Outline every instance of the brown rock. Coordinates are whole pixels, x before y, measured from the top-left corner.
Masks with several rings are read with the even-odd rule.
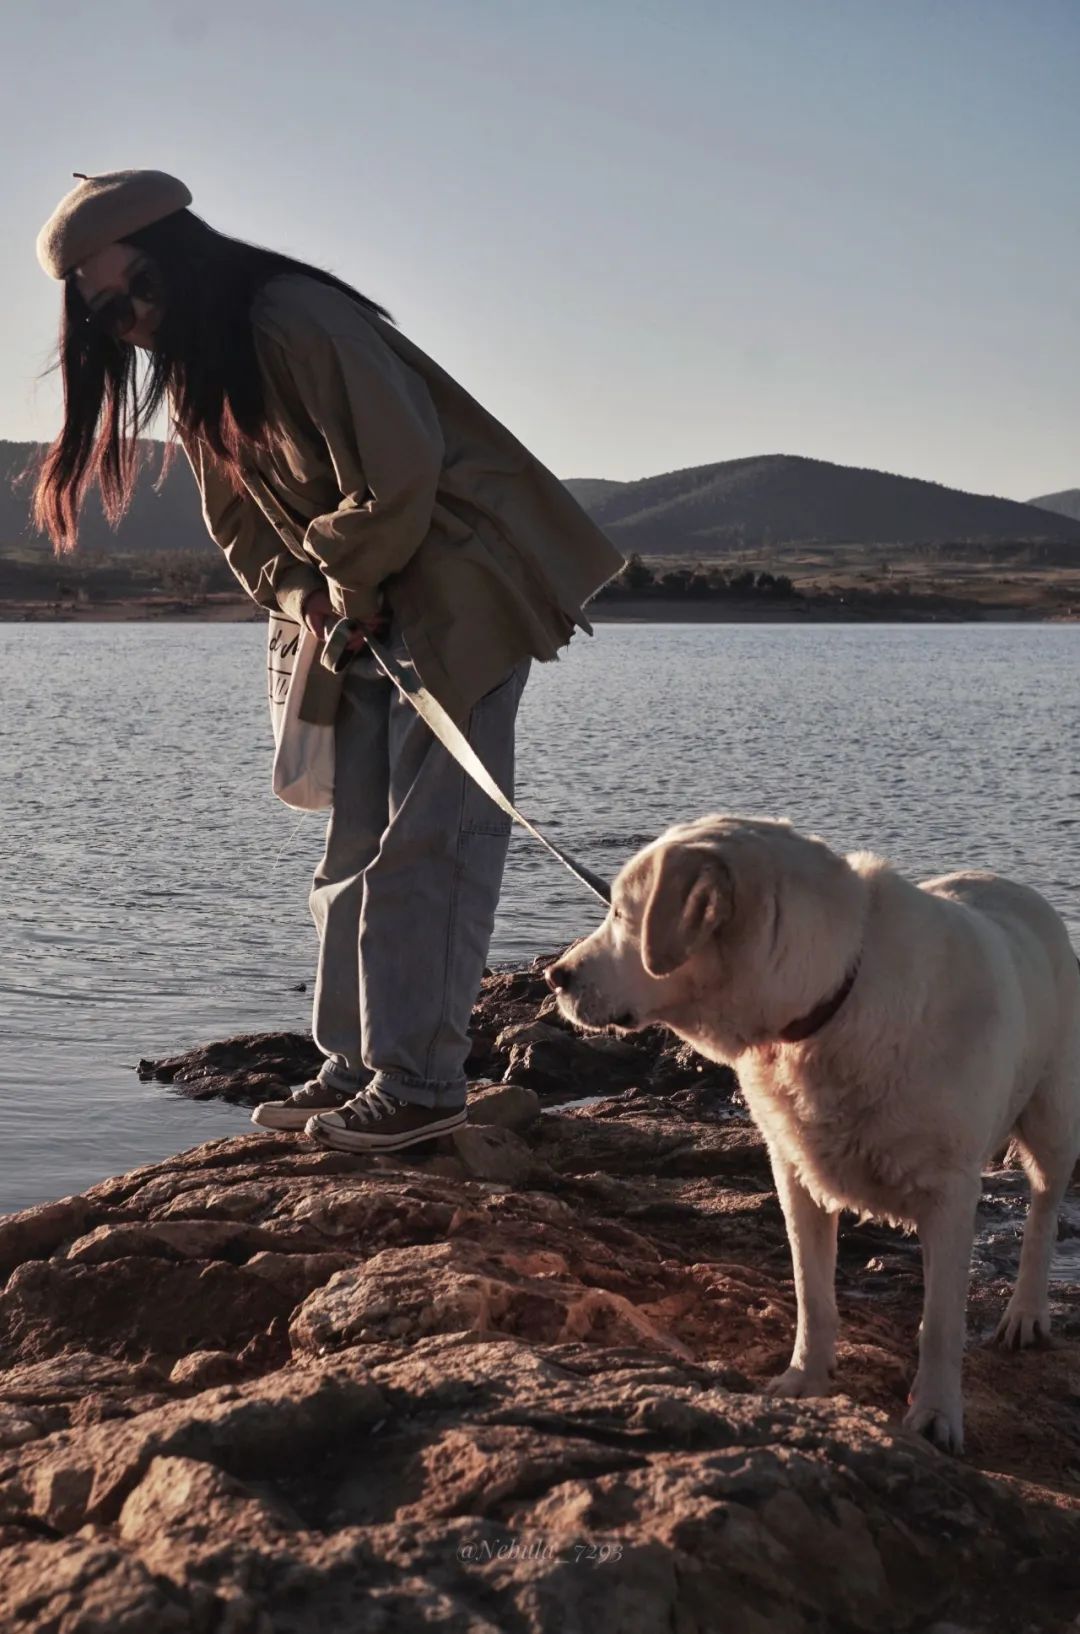
[[[628,1038],[580,1036],[558,1010],[543,978],[552,954],[519,971],[486,972],[471,1024],[472,1047],[467,1066],[468,1077],[518,1082],[560,1100],[613,1092],[633,1086],[668,1095],[693,1094],[697,1113],[727,1108],[737,1087],[729,1070],[707,1062],[658,1028]],[[286,1086],[305,1081],[317,1068],[320,1057],[308,1034],[283,1033],[240,1036],[193,1049],[179,1056],[140,1062],[140,1076],[170,1083],[182,1094],[252,1105],[281,1096]]]
[[[243,1104],[254,1104],[279,1096],[292,1084],[303,1082],[317,1071],[322,1059],[309,1033],[284,1032],[275,1034],[245,1035],[199,1047],[170,1058],[139,1061],[139,1077],[174,1084],[180,1092],[194,1099],[219,1098]]]
[[[65,1347],[58,1355],[29,1361],[0,1372],[0,1401],[41,1404],[55,1403],[95,1395],[140,1391],[161,1377],[160,1369],[150,1360],[143,1364],[130,1364],[111,1357]]]
[[[550,1037],[512,1044],[509,1051],[504,1077],[506,1081],[523,1084],[543,1094],[567,1099],[600,1093],[625,1086],[639,1074],[634,1063],[621,1056],[613,1060],[603,1058],[586,1041],[553,1030]]]
[[[467,1125],[453,1134],[453,1143],[456,1154],[469,1176],[478,1179],[498,1182],[515,1186],[525,1186],[534,1166],[533,1154],[523,1140],[509,1128],[480,1123]]]
[[[502,1030],[495,1040],[495,1049],[507,1054],[516,1046],[540,1043],[553,1044],[557,1047],[573,1037],[563,1029],[557,1028],[547,1022],[535,1020],[526,1022],[518,1022]]]
[[[118,1542],[90,1537],[65,1538],[55,1543],[31,1543],[4,1550],[3,1571],[0,1575],[0,1627],[40,1634],[48,1630],[61,1634],[193,1634],[199,1626],[193,1618],[193,1600],[208,1601],[211,1596],[179,1594],[171,1586],[156,1579],[140,1560]]]
[[[207,1219],[174,1219],[146,1224],[116,1224],[102,1225],[69,1246],[65,1256],[68,1260],[88,1264],[102,1263],[106,1260],[134,1257],[152,1257],[177,1261],[226,1259],[233,1263],[244,1263],[259,1250],[291,1248],[294,1252],[318,1247],[318,1239],[312,1234],[272,1232],[211,1218]]]
[[[1055,1288],[1058,1344],[1043,1352],[1006,1357],[978,1343],[1001,1309],[999,1278],[976,1269],[967,1370],[969,1458],[950,1461],[899,1429],[920,1315],[921,1277],[916,1246],[888,1228],[843,1222],[838,1281],[843,1325],[835,1399],[784,1403],[755,1392],[786,1359],[795,1320],[790,1258],[761,1140],[704,1081],[663,1054],[651,1079],[597,1104],[533,1117],[522,1134],[498,1123],[473,1123],[465,1147],[479,1167],[511,1158],[528,1166],[516,1182],[471,1177],[456,1144],[434,1156],[358,1159],[283,1138],[217,1141],[90,1189],[76,1207],[0,1226],[25,1251],[0,1298],[0,1628],[38,1633],[324,1634],[334,1629],[565,1630],[756,1634],[924,1634],[937,1620],[984,1634],[1063,1634],[1080,1603],[1080,1448],[1076,1421],[1077,1289]],[[537,1004],[534,973],[495,976],[499,1034]],[[996,1259],[1008,1258],[1009,1187],[991,1184]],[[666,1060],[683,1085],[662,1096],[649,1086]]]
[[[298,1369],[243,1385],[227,1385],[148,1411],[128,1421],[89,1426],[30,1445],[25,1463],[5,1486],[0,1479],[0,1505],[19,1505],[19,1512],[68,1534],[88,1522],[109,1523],[116,1519],[125,1500],[156,1456],[177,1455],[216,1465],[237,1479],[260,1478],[272,1470],[286,1471],[318,1457],[359,1428],[384,1418],[389,1407],[365,1373]]]
[[[242,1374],[242,1369],[236,1357],[227,1352],[202,1350],[192,1352],[180,1358],[170,1372],[169,1380],[171,1384],[197,1390],[232,1381]]]
[[[0,1299],[0,1352],[13,1361],[27,1361],[71,1347],[90,1344],[101,1353],[138,1361],[151,1350],[169,1358],[169,1365],[192,1349],[238,1350],[279,1315],[287,1315],[293,1303],[287,1290],[279,1290],[264,1278],[225,1262],[171,1264],[148,1258],[120,1258],[105,1265],[82,1265],[59,1261],[26,1265],[14,1273]]]
[[[127,1541],[153,1545],[160,1538],[164,1555],[156,1564],[170,1576],[166,1554],[172,1547],[168,1534],[182,1532],[193,1542],[201,1535],[217,1547],[222,1536],[265,1544],[291,1529],[289,1517],[212,1464],[174,1456],[152,1457],[142,1478],[125,1500],[118,1519],[118,1535]]]
[[[0,1407],[0,1451],[20,1446],[38,1438],[44,1431],[39,1417]]]
[[[0,1283],[14,1269],[30,1260],[47,1258],[61,1243],[84,1232],[91,1215],[91,1208],[83,1196],[73,1196],[0,1219]]]
[[[520,1132],[533,1125],[541,1114],[541,1102],[534,1091],[525,1086],[512,1083],[505,1083],[470,1090],[468,1104],[469,1123],[473,1125],[494,1125]]]
[[[633,1063],[636,1072],[640,1072],[646,1065],[648,1058],[640,1045],[630,1038],[600,1034],[590,1034],[582,1037],[580,1041],[597,1056],[608,1057],[613,1061]]]

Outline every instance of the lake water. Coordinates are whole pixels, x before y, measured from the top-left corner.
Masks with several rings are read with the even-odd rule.
[[[269,794],[271,742],[264,693],[264,625],[4,625],[0,652],[4,914],[0,926],[0,1213],[56,1196],[207,1138],[250,1128],[243,1110],[181,1099],[162,1086],[139,1084],[134,1063],[232,1032],[306,1026],[315,944],[306,909],[307,882],[321,847],[322,818],[289,812]],[[998,868],[1041,889],[1065,916],[1080,946],[1080,778],[1076,750],[1080,628],[1061,626],[680,626],[602,626],[557,666],[535,667],[519,719],[520,806],[598,872],[610,876],[634,849],[670,823],[717,809],[786,817],[843,848],[876,848],[916,878],[970,865]],[[532,841],[515,833],[492,959],[516,961],[554,948],[597,923],[600,906]]]

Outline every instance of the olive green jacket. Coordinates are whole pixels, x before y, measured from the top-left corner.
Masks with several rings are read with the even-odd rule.
[[[241,583],[257,603],[299,620],[303,599],[313,590],[326,588],[338,613],[366,620],[388,611],[399,624],[422,681],[459,719],[523,657],[552,661],[577,627],[592,633],[582,606],[621,567],[623,558],[556,477],[453,379],[392,325],[334,288],[300,274],[271,280],[257,298],[252,314],[271,439],[244,471],[245,490],[238,493],[202,442],[184,441],[202,496],[205,521]],[[300,713],[309,720],[332,720],[340,682],[318,666]]]

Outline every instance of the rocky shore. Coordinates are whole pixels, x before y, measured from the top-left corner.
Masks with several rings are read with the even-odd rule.
[[[1055,1285],[1056,1346],[1017,1357],[987,1347],[1016,1258],[1018,1174],[1007,1168],[987,1177],[967,1355],[968,1454],[951,1460],[900,1429],[922,1298],[918,1250],[909,1238],[846,1218],[840,1236],[839,1294],[843,1325],[836,1396],[817,1402],[772,1401],[757,1390],[786,1360],[795,1314],[787,1246],[763,1148],[741,1109],[734,1080],[657,1033],[631,1041],[575,1038],[551,1011],[537,969],[489,977],[475,1019],[471,1124],[451,1141],[374,1161],[319,1151],[299,1136],[222,1139],[0,1222],[0,1628],[39,1634],[296,1634],[427,1628],[483,1634],[655,1634],[850,1634],[864,1630],[1065,1634],[1080,1613],[1080,1319],[1075,1286]],[[254,1104],[307,1075],[311,1040],[290,1034],[229,1041],[142,1068],[182,1093]]]

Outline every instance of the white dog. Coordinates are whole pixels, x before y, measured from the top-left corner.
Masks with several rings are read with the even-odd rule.
[[[767,1388],[780,1396],[813,1396],[828,1391],[838,1326],[834,1286],[838,1213],[846,1208],[918,1229],[923,1251],[925,1291],[918,1366],[905,1423],[950,1450],[963,1447],[961,1371],[969,1271],[982,1167],[1011,1135],[1018,1144],[1032,1192],[1017,1282],[997,1335],[1007,1345],[1026,1347],[1049,1334],[1048,1276],[1059,1205],[1080,1149],[1080,970],[1061,919],[1038,893],[989,873],[958,873],[914,887],[869,853],[841,856],[783,823],[715,815],[672,829],[629,861],[614,883],[611,910],[603,925],[547,971],[564,1015],[586,1028],[632,1030],[662,1022],[710,1059],[731,1064],[768,1149],[789,1235],[799,1308],[791,1365]]]

